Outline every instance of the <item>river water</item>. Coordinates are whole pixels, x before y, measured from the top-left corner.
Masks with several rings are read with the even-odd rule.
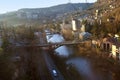
[[[92,70],[90,62],[86,59],[84,58],[71,58],[73,59],[69,59],[66,63],[67,64],[71,64],[76,68],[80,75],[82,75],[82,78],[85,80],[99,80],[99,77],[98,79],[97,74],[96,76],[94,72],[93,74],[93,70]]]
[[[55,48],[55,52],[58,56],[59,55],[63,57],[67,57],[71,54],[72,54],[73,51],[71,47],[63,46],[58,47],[56,50]],[[65,40],[62,35],[58,34],[54,34],[52,35],[48,35],[46,36],[48,44],[49,43],[58,43],[66,41]]]
[[[80,57],[79,58],[72,58],[72,59],[69,59],[66,61],[66,64],[72,64],[76,69],[79,72],[80,75],[82,75],[82,76],[84,80],[103,80],[103,78],[102,77],[98,75],[94,72],[94,69],[91,67],[92,63],[88,59]],[[61,57],[67,57],[70,56],[75,51],[71,48],[67,46],[61,46],[61,47],[59,47],[57,49],[55,49],[56,54],[58,54],[59,56],[61,56]],[[53,36],[49,39],[50,42],[54,43],[54,42],[57,42],[58,41],[58,42],[63,42],[64,41],[64,38],[62,36],[58,34],[54,34],[54,36]],[[111,79],[107,79],[107,80],[111,80]],[[102,74],[100,74],[101,76]],[[106,80],[105,78],[104,80]]]

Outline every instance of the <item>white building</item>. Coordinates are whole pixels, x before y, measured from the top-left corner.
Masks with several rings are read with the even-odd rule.
[[[112,49],[111,53],[112,51],[112,56],[115,58],[120,60],[120,46],[114,45],[112,45]]]
[[[72,29],[73,31],[77,31],[80,27],[80,21],[76,19],[72,19]]]
[[[72,20],[72,30],[75,31],[77,30],[76,21],[74,20]]]

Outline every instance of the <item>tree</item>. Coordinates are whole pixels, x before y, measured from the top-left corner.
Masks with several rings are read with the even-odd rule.
[[[92,27],[91,32],[94,36],[97,36],[99,33],[99,23],[98,25],[97,20]]]
[[[1,47],[5,52],[8,48],[10,43],[9,42],[9,41],[7,37],[3,37],[2,41],[2,45]]]

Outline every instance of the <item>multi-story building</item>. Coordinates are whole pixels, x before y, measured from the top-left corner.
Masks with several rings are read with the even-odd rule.
[[[72,19],[72,30],[74,31],[78,31],[76,30],[80,29],[80,24],[81,24],[79,20],[77,19]]]

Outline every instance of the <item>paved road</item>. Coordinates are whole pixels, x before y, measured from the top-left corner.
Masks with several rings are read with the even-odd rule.
[[[50,56],[48,51],[44,50],[42,50],[42,52],[44,56],[47,66],[48,69],[51,74],[52,78],[54,79],[52,80],[64,80],[64,78],[60,72],[57,68]],[[52,70],[55,69],[57,72],[58,77],[57,75],[56,78],[53,74]]]

